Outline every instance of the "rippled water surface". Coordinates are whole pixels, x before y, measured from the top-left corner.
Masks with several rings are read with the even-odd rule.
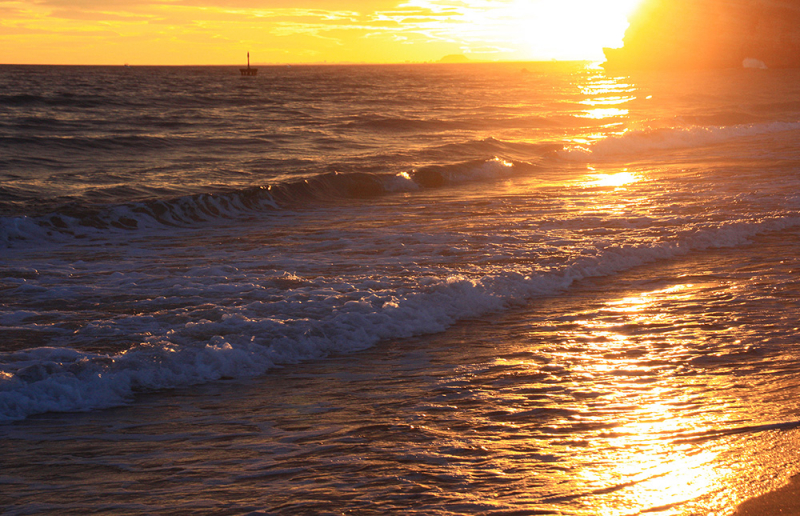
[[[740,501],[786,482],[798,469],[798,302],[800,93],[795,72],[743,70],[612,75],[584,64],[266,68],[253,81],[221,68],[88,68],[0,67],[0,146],[0,422],[0,435],[10,446],[0,459],[0,503],[11,515],[43,512],[361,514],[729,514]]]

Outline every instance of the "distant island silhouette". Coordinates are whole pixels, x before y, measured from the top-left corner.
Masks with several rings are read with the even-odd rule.
[[[622,48],[605,48],[606,68],[730,68],[737,67],[760,68],[775,68],[800,67],[800,0],[645,0],[629,19],[630,25],[625,34]]]
[[[439,63],[465,63],[472,62],[472,60],[462,54],[453,54],[442,57],[439,61]]]

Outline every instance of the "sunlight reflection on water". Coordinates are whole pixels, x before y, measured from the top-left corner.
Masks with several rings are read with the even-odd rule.
[[[634,173],[626,171],[621,171],[623,172],[599,174],[591,177],[590,181],[586,182],[587,186],[602,187],[620,187],[639,181],[640,177]]]
[[[687,373],[685,366],[703,352],[704,342],[710,338],[702,326],[710,327],[707,315],[704,322],[686,320],[685,307],[694,307],[718,285],[683,282],[611,300],[573,320],[574,328],[559,331],[552,338],[564,344],[556,362],[598,394],[575,404],[573,422],[602,424],[613,423],[613,427],[589,432],[587,456],[592,456],[580,473],[581,481],[596,493],[591,502],[594,514],[617,516],[651,510],[671,512],[669,508],[721,490],[735,473],[719,461],[718,456],[725,447],[722,443],[681,440],[678,436],[695,435],[721,428],[747,416],[732,396],[717,396],[731,387],[714,379]]]
[[[127,252],[128,262],[105,257],[101,267],[75,260],[39,282],[48,288],[24,291],[33,301],[42,291],[66,292],[51,303],[85,302],[84,284],[93,283],[97,293],[74,319],[87,326],[73,341],[103,338],[114,343],[122,337],[150,339],[160,324],[181,343],[216,342],[220,334],[246,350],[269,345],[288,365],[250,383],[192,388],[155,396],[118,411],[36,418],[9,431],[15,440],[0,461],[3,476],[24,478],[14,495],[25,504],[56,500],[67,491],[90,513],[129,488],[130,474],[148,475],[164,491],[136,492],[135,502],[158,508],[166,500],[186,500],[183,509],[219,485],[217,510],[244,502],[286,514],[372,511],[383,514],[525,513],[530,514],[709,514],[729,507],[754,484],[763,490],[795,467],[787,453],[797,432],[797,252],[789,231],[746,248],[746,239],[779,227],[794,201],[796,161],[789,156],[785,183],[736,175],[740,168],[753,177],[779,167],[773,158],[752,166],[732,155],[708,171],[708,150],[648,153],[663,143],[647,134],[568,157],[535,158],[536,172],[516,170],[511,158],[533,159],[524,146],[508,145],[507,134],[531,143],[547,141],[546,153],[568,141],[591,146],[627,124],[649,124],[654,116],[637,112],[631,81],[584,73],[586,102],[574,96],[539,101],[529,86],[496,112],[498,124],[523,123],[503,129],[477,124],[487,112],[461,112],[476,96],[424,113],[422,126],[398,103],[390,123],[368,103],[347,118],[342,103],[331,103],[319,146],[290,148],[302,157],[315,148],[356,170],[389,170],[402,195],[307,205],[309,197],[287,213],[242,212],[251,218],[195,225],[171,239],[140,234]],[[441,163],[438,188],[414,190],[411,169],[417,146],[432,142]],[[95,472],[109,479],[104,489],[77,478],[66,489],[56,470],[74,467],[91,442]],[[625,105],[632,113],[598,121],[579,117],[587,108]],[[402,137],[412,142],[394,158],[370,151]],[[456,175],[467,152],[500,154]],[[40,276],[21,258],[14,285]],[[375,348],[347,356],[320,357],[362,346],[374,337]],[[165,371],[181,347],[165,341]],[[221,365],[193,363],[189,371],[229,371]],[[330,136],[361,133],[350,149]],[[421,324],[441,307],[442,325]],[[55,258],[42,250],[40,269],[50,268]],[[538,103],[555,106],[556,116],[538,112]],[[763,150],[752,145],[741,152],[751,160]],[[383,96],[377,92],[363,98],[384,107]],[[67,250],[83,258],[86,247],[80,242]],[[533,279],[544,279],[542,291],[529,289]],[[466,183],[445,185],[449,172]],[[439,155],[445,141],[462,144]],[[513,85],[534,79],[513,73]],[[47,456],[47,469],[29,463]],[[397,139],[371,140],[384,131]]]
[[[620,106],[635,100],[636,87],[619,78],[609,77],[602,73],[596,75],[592,75],[585,79],[584,83],[577,85],[586,98],[579,103],[589,106],[603,106],[581,112],[575,116],[582,118],[595,119],[624,119],[630,114],[630,110],[620,107],[610,107],[614,106]]]
[[[615,118],[627,116],[629,114],[629,110],[625,109],[615,108],[599,108],[597,109],[589,110],[582,113],[577,116],[584,118],[599,119]]]

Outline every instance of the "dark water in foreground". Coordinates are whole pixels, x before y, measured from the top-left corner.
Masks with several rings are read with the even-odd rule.
[[[212,513],[625,514],[729,514],[740,500],[782,484],[798,469],[798,301],[800,92],[796,72],[742,70],[613,76],[584,65],[512,64],[468,66],[265,68],[255,80],[241,79],[226,69],[0,67],[0,107],[0,251],[0,433],[8,451],[0,457],[0,505],[10,512]]]

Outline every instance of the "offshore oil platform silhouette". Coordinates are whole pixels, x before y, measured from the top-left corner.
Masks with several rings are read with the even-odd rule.
[[[251,68],[250,65],[250,56],[248,51],[247,56],[247,68],[241,68],[240,71],[242,76],[256,76],[259,69],[255,68]]]

